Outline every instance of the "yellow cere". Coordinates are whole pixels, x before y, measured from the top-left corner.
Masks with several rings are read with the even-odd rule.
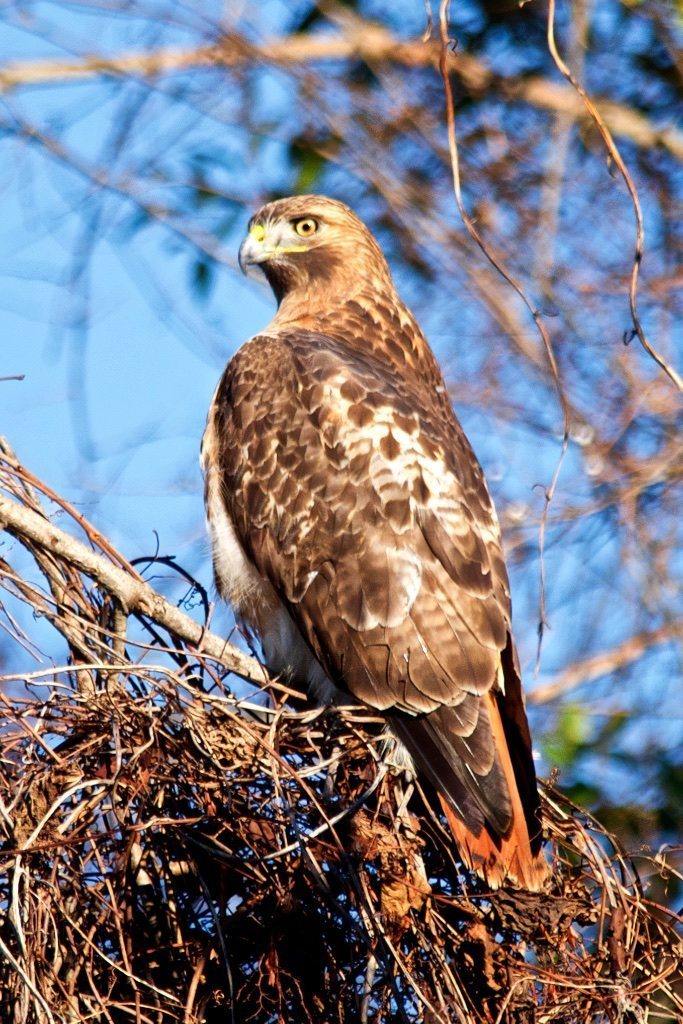
[[[265,237],[265,228],[262,224],[256,223],[251,226],[249,230],[249,234],[258,242],[262,242]]]

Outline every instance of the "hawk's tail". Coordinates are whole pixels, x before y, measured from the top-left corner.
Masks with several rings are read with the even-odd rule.
[[[508,880],[532,891],[542,890],[549,871],[541,850],[542,840],[539,799],[530,738],[518,674],[509,672],[505,681],[505,692],[492,689],[480,696],[470,695],[454,707],[446,705],[422,716],[396,718],[392,726],[417,766],[428,778],[438,795],[463,862],[495,889]]]
[[[501,836],[485,821],[477,832],[455,813],[446,796],[439,793],[440,801],[463,862],[495,889],[509,880],[530,891],[541,891],[548,876],[548,867],[541,850],[541,826],[538,819],[539,805],[533,774],[534,797],[530,802],[527,791],[524,806],[520,789],[528,789],[528,779],[520,779],[520,764],[515,771],[511,754],[519,753],[512,744],[512,738],[505,729],[495,694],[489,693],[486,697],[488,714],[497,754],[510,798],[511,812],[510,823]]]

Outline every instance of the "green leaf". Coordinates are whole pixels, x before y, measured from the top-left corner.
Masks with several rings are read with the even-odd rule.
[[[322,155],[311,148],[299,146],[295,144],[292,148],[292,156],[298,167],[298,173],[294,184],[293,191],[299,194],[314,191],[314,186],[320,177],[326,161]]]
[[[560,711],[554,736],[546,744],[546,755],[551,764],[563,767],[571,765],[575,760],[578,753],[586,746],[591,730],[589,718],[584,708],[578,704],[568,704]]]

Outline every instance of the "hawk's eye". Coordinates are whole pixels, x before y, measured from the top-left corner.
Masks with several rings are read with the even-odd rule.
[[[301,237],[311,237],[318,229],[318,224],[315,219],[308,217],[294,222],[294,228],[297,234]]]

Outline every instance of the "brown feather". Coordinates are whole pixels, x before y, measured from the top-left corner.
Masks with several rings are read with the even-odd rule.
[[[298,197],[265,206],[254,219],[275,237],[286,238],[296,217],[313,217],[322,228],[309,244],[298,244],[261,264],[279,300],[279,310],[267,331],[244,345],[229,363],[212,402],[203,447],[207,507],[219,590],[234,604],[237,613],[261,638],[267,663],[276,671],[290,669],[294,682],[317,693],[350,695],[385,714],[417,764],[440,794],[463,858],[495,885],[507,877],[534,889],[542,883],[538,800],[529,735],[510,630],[510,596],[496,515],[481,468],[454,414],[436,361],[414,318],[399,299],[378,243],[346,206],[320,197]]]
[[[439,799],[462,858],[468,867],[480,874],[492,888],[498,888],[509,880],[530,891],[543,891],[548,877],[548,866],[540,851],[540,824],[536,822],[530,835],[527,813],[524,809],[508,746],[508,742],[498,704],[497,695],[491,692],[483,698],[487,703],[496,750],[511,800],[511,821],[504,833],[496,835],[485,823],[478,833],[472,830],[452,808],[447,798],[439,792]]]

